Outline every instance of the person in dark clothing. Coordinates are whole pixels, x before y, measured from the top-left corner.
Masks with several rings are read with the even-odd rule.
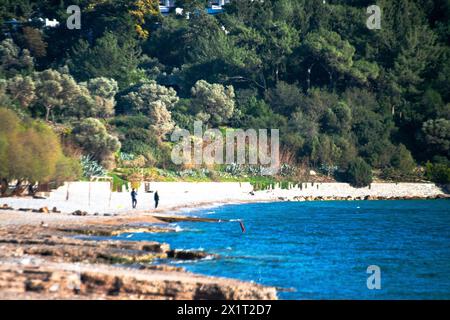
[[[159,196],[157,190],[154,195],[155,207],[156,209],[158,206],[159,200]]]
[[[132,189],[131,195],[132,201],[132,205],[133,209],[135,209],[137,205],[137,193],[135,189]]]
[[[29,184],[28,189],[28,194],[32,196],[36,195],[35,194],[35,191],[34,184]]]

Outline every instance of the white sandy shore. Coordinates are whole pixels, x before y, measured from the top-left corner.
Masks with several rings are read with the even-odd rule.
[[[285,200],[295,200],[299,197],[363,197],[367,196],[388,198],[393,197],[433,197],[444,193],[440,188],[431,183],[373,183],[370,188],[354,188],[344,183],[303,183],[301,188],[297,187],[288,190],[276,188],[276,189],[253,192],[253,188],[250,183],[218,182],[193,183],[181,182],[155,182],[150,184],[151,191],[158,191],[160,202],[158,210],[154,210],[153,192],[145,192],[143,185],[138,192],[138,206],[136,211],[143,212],[176,212],[207,206],[214,206],[231,203],[266,202]],[[47,199],[34,199],[30,197],[20,197],[0,198],[0,205],[7,204],[15,209],[24,208],[38,209],[44,207],[51,209],[55,207],[63,213],[71,213],[76,210],[86,211],[90,214],[98,213],[123,214],[132,212],[131,199],[129,192],[110,192],[109,182],[71,182],[64,185],[47,195]]]

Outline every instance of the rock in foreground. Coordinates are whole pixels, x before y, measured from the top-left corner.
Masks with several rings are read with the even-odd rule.
[[[125,225],[68,225],[50,226],[46,224],[36,225],[8,225],[0,228],[0,299],[189,299],[276,299],[276,289],[242,281],[198,275],[187,272],[181,268],[168,265],[155,265],[150,263],[155,259],[180,259],[193,260],[206,258],[208,253],[171,249],[168,244],[155,242],[135,241],[94,240],[83,237],[74,237],[74,235],[99,234],[110,235],[119,231],[143,230]]]
[[[276,289],[234,280],[201,276],[185,272],[177,271],[143,270],[105,265],[98,265],[63,263],[52,263],[36,260],[31,260],[25,256],[26,262],[32,261],[37,265],[29,264],[24,265],[18,260],[3,261],[0,265],[0,299],[156,299],[251,299],[276,299]]]

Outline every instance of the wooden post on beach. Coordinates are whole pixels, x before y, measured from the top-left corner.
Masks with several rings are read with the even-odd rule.
[[[91,192],[91,181],[89,181],[88,196],[88,206],[90,206]]]
[[[109,200],[108,207],[112,206],[111,205],[112,192],[113,188],[113,182],[110,182],[110,191]]]
[[[67,202],[69,199],[69,190],[70,182],[68,182],[67,185],[66,200]]]

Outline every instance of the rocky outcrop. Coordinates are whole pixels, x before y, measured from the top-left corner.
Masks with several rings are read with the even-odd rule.
[[[161,221],[168,222],[166,223],[183,222],[218,222],[222,221],[220,219],[208,218],[191,217],[187,216],[160,216],[154,215],[153,217]]]
[[[213,254],[209,254],[205,252],[201,251],[193,250],[172,250],[167,253],[169,258],[172,258],[180,260],[196,260],[210,258],[217,258],[218,256]]]
[[[423,200],[446,199],[450,199],[450,195],[444,194],[440,194],[433,196],[426,196],[422,197],[418,196],[379,196],[375,195],[357,196],[342,196],[344,197],[338,196],[294,196],[291,200],[301,202],[306,201],[361,201],[366,200],[364,201],[387,200]],[[285,201],[291,201],[286,198],[281,198],[278,200]]]
[[[51,263],[39,261],[35,261],[36,265],[28,265],[18,268],[14,260],[0,263],[0,298],[5,299],[11,298],[80,299],[229,299],[276,299],[275,289],[233,280],[200,276],[184,272],[169,271],[136,270],[103,265],[92,266],[83,264]]]
[[[172,249],[168,244],[148,241],[115,241],[111,240],[97,241],[72,236],[92,230],[95,234],[100,231],[108,235],[118,230],[131,231],[135,227],[114,225],[101,227],[97,225],[68,226],[60,227],[21,225],[19,226],[7,226],[0,229],[0,299],[215,299],[276,299],[276,289],[242,281],[196,275],[185,271],[181,268],[168,265],[153,265],[148,263],[158,259],[174,259],[193,260],[216,256],[200,251],[187,251]]]

